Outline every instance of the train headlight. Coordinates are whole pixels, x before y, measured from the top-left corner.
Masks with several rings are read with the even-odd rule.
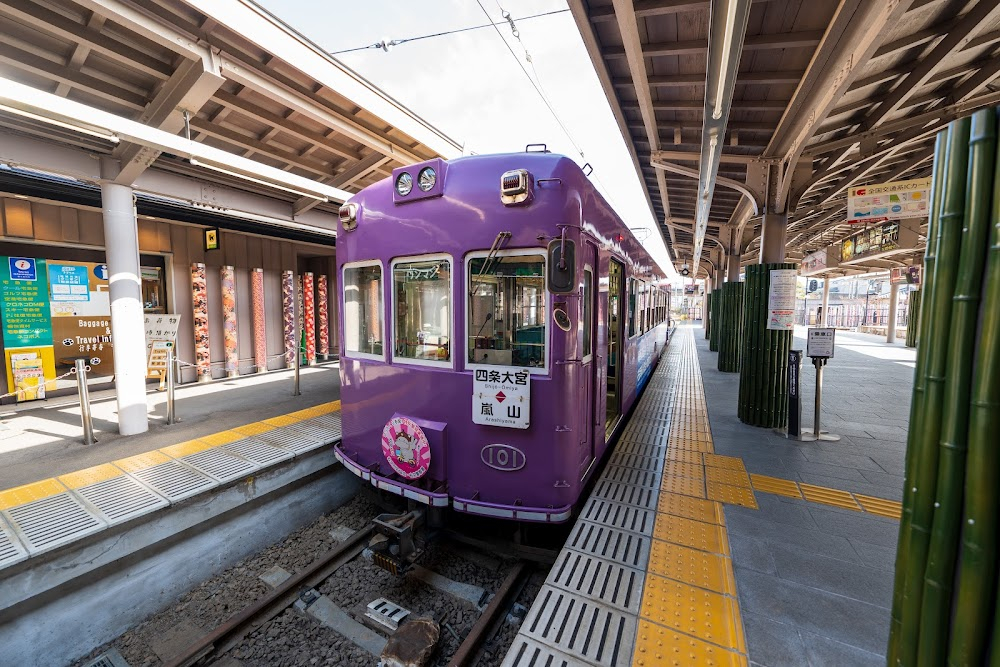
[[[506,171],[501,177],[501,201],[506,205],[518,204],[526,201],[531,197],[530,176],[528,171],[524,169]]]
[[[407,172],[401,172],[397,178],[395,184],[395,189],[400,196],[406,196],[411,192],[413,184],[413,177]]]
[[[341,206],[338,213],[340,221],[345,231],[349,232],[356,230],[358,223],[357,217],[358,209],[358,205],[354,203],[349,203]]]
[[[425,167],[419,172],[417,180],[419,189],[424,192],[428,192],[435,186],[437,179],[437,173],[432,167]]]

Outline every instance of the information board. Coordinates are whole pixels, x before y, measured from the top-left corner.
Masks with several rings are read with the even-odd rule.
[[[919,179],[853,187],[848,190],[847,222],[870,222],[906,218],[920,218],[927,217],[931,182],[930,178]]]
[[[835,329],[824,327],[822,328],[809,328],[807,334],[807,356],[811,358],[833,358],[835,346]]]
[[[512,428],[527,429],[530,424],[530,375],[527,369],[499,366],[494,369],[478,369],[474,371],[472,406],[472,419],[475,424]]]
[[[794,330],[794,319],[796,292],[797,269],[776,269],[770,271],[770,280],[768,298],[768,313],[767,330]]]
[[[181,318],[181,314],[148,314],[144,315],[145,323],[145,335],[147,351],[147,377],[165,377],[167,354],[167,350],[176,343],[176,338]]]

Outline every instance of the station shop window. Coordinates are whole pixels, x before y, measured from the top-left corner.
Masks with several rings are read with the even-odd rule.
[[[469,299],[468,304],[468,363],[541,368],[546,367],[547,319],[546,313],[545,260],[543,254],[528,254],[470,258],[468,262]]]
[[[159,314],[166,313],[165,287],[162,268],[157,266],[141,266],[140,271],[143,306],[144,313]]]
[[[439,364],[452,361],[450,351],[452,318],[451,309],[451,261],[446,257],[435,257],[427,259],[418,259],[395,261],[392,266],[394,305],[394,357],[421,363]]]
[[[346,352],[355,356],[370,357],[384,359],[383,336],[383,302],[382,265],[370,263],[344,267],[344,339]]]

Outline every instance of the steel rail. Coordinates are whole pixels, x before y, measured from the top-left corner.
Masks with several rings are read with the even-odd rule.
[[[232,616],[221,625],[189,645],[183,652],[166,663],[164,667],[189,667],[198,663],[211,655],[224,653],[250,632],[277,615],[294,602],[302,588],[311,588],[317,586],[341,567],[363,551],[373,530],[372,524],[354,533],[342,543],[319,558],[306,569],[290,577],[269,594]]]
[[[520,591],[531,569],[529,562],[521,559],[515,565],[462,643],[453,655],[447,667],[467,667],[473,664],[479,653],[480,649],[487,639],[490,630],[501,615],[506,613]]]

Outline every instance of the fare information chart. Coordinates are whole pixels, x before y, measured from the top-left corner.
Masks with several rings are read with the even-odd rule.
[[[474,370],[472,409],[472,423],[509,428],[527,429],[530,424],[530,373],[525,369],[498,366],[494,369],[478,369]]]

